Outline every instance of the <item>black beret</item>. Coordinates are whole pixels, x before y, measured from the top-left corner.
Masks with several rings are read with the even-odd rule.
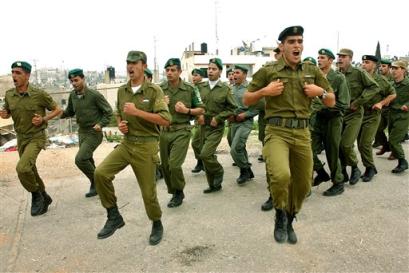
[[[290,36],[294,36],[303,35],[304,30],[302,26],[291,26],[286,28],[279,34],[278,39],[278,40],[282,42],[284,41],[286,37]]]
[[[369,60],[377,63],[379,60],[376,56],[372,55],[363,55],[362,58],[362,60]]]

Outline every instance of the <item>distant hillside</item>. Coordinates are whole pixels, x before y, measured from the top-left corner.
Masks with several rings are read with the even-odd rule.
[[[4,96],[5,92],[9,89],[14,87],[14,85],[12,79],[10,75],[3,75],[5,76],[0,76],[0,96]]]

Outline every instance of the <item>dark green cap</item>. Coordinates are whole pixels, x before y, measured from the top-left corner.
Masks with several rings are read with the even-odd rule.
[[[286,37],[290,36],[294,36],[303,35],[304,30],[302,26],[291,26],[286,28],[279,34],[278,39],[278,40],[282,42],[284,41]]]
[[[12,69],[18,67],[22,68],[24,70],[29,73],[31,73],[31,69],[32,67],[28,62],[22,61],[17,61],[13,63],[12,63],[11,67]]]
[[[233,68],[231,67],[227,69],[226,72],[228,74],[231,72],[233,72]]]
[[[198,74],[203,77],[205,76],[204,73],[204,71],[200,69],[196,68],[194,69],[193,69],[191,73],[192,75],[197,74]]]
[[[234,69],[239,69],[245,73],[247,73],[249,69],[250,68],[246,65],[240,64],[236,64],[234,67]]]
[[[316,60],[312,57],[307,57],[305,58],[304,58],[303,62],[309,62],[314,65],[318,65],[317,64]]]
[[[385,64],[390,65],[392,64],[392,61],[388,59],[381,59],[381,62],[380,60],[381,64]]]
[[[180,69],[181,65],[181,62],[179,58],[170,58],[165,64],[164,68],[168,68],[166,67],[175,65],[179,67]]]
[[[323,55],[325,55],[329,57],[330,58],[335,59],[335,56],[332,51],[328,49],[323,48],[319,50],[318,53],[318,54]]]
[[[136,62],[140,60],[142,60],[145,64],[147,61],[147,57],[145,53],[141,51],[129,51],[127,57],[127,61],[130,62]]]
[[[362,60],[369,60],[377,63],[379,60],[376,56],[372,55],[363,55],[362,58]]]
[[[70,70],[68,73],[68,78],[71,79],[71,77],[75,77],[78,76],[82,77],[84,76],[83,71],[83,70],[79,68],[77,68]]]
[[[213,58],[209,60],[209,64],[212,63],[213,63],[221,70],[223,70],[223,64],[220,58]]]
[[[148,68],[145,68],[144,70],[144,74],[149,77],[152,77],[153,75],[152,71]]]
[[[337,55],[341,55],[350,56],[352,59],[353,55],[353,51],[351,49],[343,48],[337,53]]]

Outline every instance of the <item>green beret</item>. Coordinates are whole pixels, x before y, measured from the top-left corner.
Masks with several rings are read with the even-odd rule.
[[[12,63],[11,67],[12,69],[18,67],[22,68],[24,70],[29,73],[31,73],[31,69],[32,67],[28,62],[22,61],[17,61],[13,63]]]
[[[318,65],[317,64],[316,60],[312,57],[307,57],[302,61],[305,62],[309,62],[314,65]]]
[[[227,74],[234,71],[232,70],[235,68],[231,67],[227,69],[226,72]]]
[[[292,26],[284,29],[279,35],[278,40],[282,42],[284,41],[286,37],[290,36],[294,36],[303,35],[304,30],[302,26]]]
[[[78,68],[77,68],[70,70],[68,73],[68,78],[71,79],[71,77],[75,77],[77,76],[84,77],[83,70]]]
[[[220,58],[213,58],[209,60],[209,64],[212,63],[213,63],[221,70],[223,70],[223,64]]]
[[[318,54],[323,55],[325,55],[329,57],[330,58],[335,59],[335,56],[332,51],[328,49],[323,48],[319,50],[318,53]]]
[[[343,55],[353,57],[353,51],[351,49],[343,48],[336,54],[339,55]]]
[[[194,69],[193,69],[191,73],[192,75],[197,74],[203,77],[205,76],[205,74],[203,70],[196,68]]]
[[[394,67],[399,67],[404,69],[407,70],[408,63],[405,61],[403,60],[400,60],[392,62],[391,66]]]
[[[180,68],[181,66],[181,62],[179,58],[170,58],[165,64],[164,68],[168,68],[166,67],[171,66],[175,65]]]
[[[153,75],[152,71],[148,68],[145,68],[144,70],[144,74],[149,77],[152,77]]]
[[[392,64],[392,61],[388,59],[384,59],[384,58],[380,60],[381,64],[385,64],[390,65]]]
[[[238,64],[234,66],[234,69],[239,69],[245,73],[247,73],[249,69],[250,68],[246,65]]]
[[[140,60],[142,60],[144,64],[145,63],[147,62],[147,57],[145,53],[141,51],[129,51],[127,57],[127,62],[136,62]]]
[[[372,55],[363,55],[362,58],[362,60],[369,60],[377,63],[379,60],[376,56]]]

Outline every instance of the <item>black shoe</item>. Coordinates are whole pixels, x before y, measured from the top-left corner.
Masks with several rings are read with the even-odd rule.
[[[335,196],[343,193],[344,191],[344,184],[342,183],[335,183],[337,184],[333,184],[330,188],[323,192],[323,195],[326,196]]]
[[[197,163],[193,170],[190,172],[195,173],[199,173],[200,171],[204,171],[204,168],[202,160],[197,160]]]
[[[177,190],[167,205],[170,208],[176,207],[180,206],[183,202],[183,200],[185,196],[183,192],[184,191]]]
[[[247,168],[250,178],[250,179],[255,177],[253,172],[251,168],[250,169],[251,163],[249,163],[249,165],[248,170]]]
[[[153,221],[151,234],[150,235],[149,240],[149,244],[152,245],[156,245],[162,240],[163,234],[163,227],[160,219],[155,221]]]
[[[376,152],[376,155],[381,155],[386,154],[384,153],[391,151],[387,148],[389,148],[388,145],[383,145],[380,151]]]
[[[207,194],[210,193],[216,192],[221,190],[222,188],[222,186],[220,185],[218,186],[211,186],[203,191],[203,193]]]
[[[234,162],[233,161],[232,166],[236,166],[238,165]]]
[[[344,178],[343,182],[345,183],[349,182],[349,176],[347,172],[346,167],[343,167],[342,169],[342,173]]]
[[[262,205],[261,208],[262,211],[269,211],[273,209],[273,203],[271,195]]]
[[[265,161],[262,155],[259,155],[258,160],[260,162],[264,162]]]
[[[351,169],[351,176],[349,181],[350,185],[354,185],[358,182],[360,177],[361,177],[361,172],[357,166],[352,166]]]
[[[295,215],[292,215],[287,212],[288,225],[287,226],[287,234],[288,238],[287,239],[288,243],[292,244],[296,244],[297,242],[297,237],[292,225],[294,218],[295,220]]]
[[[250,180],[252,175],[254,178],[254,175],[251,170],[249,166],[248,168],[240,168],[240,175],[236,180],[236,181],[238,184],[242,184]]]
[[[313,186],[317,186],[323,182],[326,182],[330,180],[331,179],[329,175],[325,170],[326,169],[322,168],[315,171],[317,172],[317,176],[314,179],[314,181]]]
[[[274,236],[275,240],[279,243],[282,243],[286,241],[288,237],[287,230],[288,221],[286,213],[283,209],[276,209],[275,224],[274,232]]]
[[[393,173],[401,173],[407,169],[408,169],[408,161],[407,163],[406,159],[402,158],[400,159],[398,159],[398,166],[393,169],[392,172]]]
[[[42,192],[42,193],[44,200],[44,204],[43,213],[46,213],[48,211],[48,207],[52,202],[53,201],[51,197],[48,195],[46,191]]]
[[[108,237],[114,234],[115,231],[125,225],[125,223],[123,219],[118,210],[117,206],[114,206],[114,207],[107,209],[107,218],[108,218],[104,226],[101,231],[97,234],[98,239],[103,239]]]
[[[32,192],[32,199],[31,214],[32,216],[36,216],[41,215],[45,213],[44,209],[45,203],[43,195],[38,191],[36,192]]]
[[[362,180],[364,182],[370,182],[372,179],[377,173],[377,172],[376,168],[371,166],[372,167],[367,167],[364,174],[363,173]]]
[[[92,197],[97,195],[97,194],[94,182],[93,183],[92,181],[90,186],[89,193],[88,191],[85,195],[86,198]]]

